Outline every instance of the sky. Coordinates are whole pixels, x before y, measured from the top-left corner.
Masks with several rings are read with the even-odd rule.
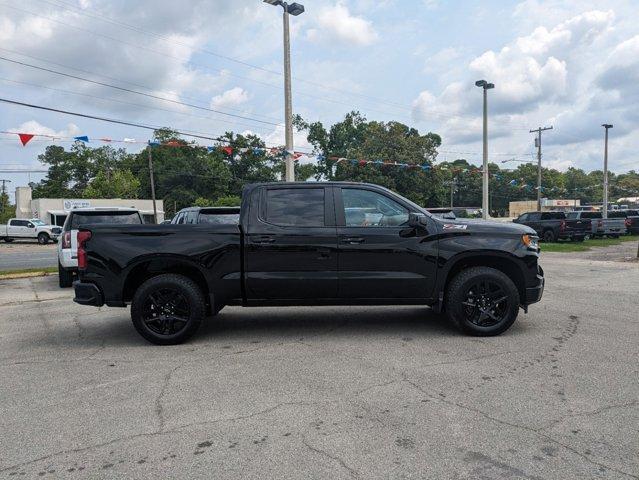
[[[543,165],[563,170],[573,166],[589,171],[603,168],[603,123],[615,124],[610,132],[609,167],[617,173],[639,168],[639,1],[539,0],[510,1],[378,0],[302,0],[306,12],[291,19],[293,90],[293,111],[308,121],[337,122],[350,110],[358,110],[370,120],[403,122],[425,133],[432,131],[443,137],[437,161],[461,158],[480,164],[482,147],[482,92],[473,83],[482,78],[496,85],[489,93],[489,160],[511,169],[521,162],[532,161],[535,151],[531,129],[552,125],[554,130],[543,133]],[[0,98],[213,136],[229,131],[259,134],[269,146],[283,144],[282,10],[257,0],[136,0],[25,0],[0,3]],[[151,131],[0,103],[0,131],[74,137],[150,140]],[[23,147],[15,135],[0,134],[0,168],[42,168],[36,158],[51,141],[38,137]],[[45,175],[0,173],[0,177],[12,180],[9,190]],[[295,150],[311,151],[303,133],[295,133]],[[114,144],[136,152],[142,144]],[[55,140],[57,144],[69,146],[69,141]]]

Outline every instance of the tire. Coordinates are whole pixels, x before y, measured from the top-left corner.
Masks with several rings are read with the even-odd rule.
[[[138,333],[148,341],[158,345],[171,345],[183,343],[196,333],[206,315],[206,306],[204,296],[198,285],[185,276],[173,274],[163,274],[152,278],[143,283],[135,293],[131,306],[131,316],[133,324]]]
[[[542,238],[544,242],[551,243],[555,241],[555,235],[553,231],[551,230],[547,230],[543,232],[543,234]]]
[[[73,272],[67,270],[63,268],[59,261],[58,263],[59,286],[61,288],[68,288],[72,286],[73,280]]]
[[[518,316],[520,299],[518,290],[510,278],[501,271],[487,267],[471,267],[459,273],[450,283],[446,292],[446,311],[449,318],[464,333],[475,336],[494,336],[503,333],[514,323]],[[486,315],[478,304],[485,304],[484,312],[491,312]],[[481,290],[489,292],[484,295]],[[480,286],[486,285],[487,289]]]
[[[43,232],[39,234],[38,234],[37,238],[38,244],[42,245],[46,245],[49,242],[50,238],[48,234]]]
[[[5,237],[4,240],[5,243],[10,243],[14,241],[14,239],[13,238]]]
[[[584,241],[585,239],[585,237],[581,237],[582,236],[578,237],[573,237],[573,240],[577,242],[581,242],[580,243]]]

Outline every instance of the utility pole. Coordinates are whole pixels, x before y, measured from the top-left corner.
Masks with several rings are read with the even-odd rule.
[[[297,3],[293,3],[289,4],[281,0],[263,0],[264,2],[274,6],[281,6],[283,9],[283,32],[284,54],[284,78],[285,82],[284,86],[285,94],[285,147],[286,151],[285,164],[285,180],[289,182],[295,182],[294,164],[292,114],[291,68],[290,49],[289,15],[297,16],[304,12],[304,6]]]
[[[486,220],[489,218],[489,183],[488,160],[487,131],[487,90],[495,88],[493,83],[489,83],[485,80],[479,80],[475,82],[475,86],[483,88],[483,171],[482,194],[482,218]]]
[[[454,193],[456,189],[457,185],[457,177],[453,177],[453,178],[450,183],[451,190],[450,193],[450,207],[453,208],[454,204]]]
[[[1,189],[2,194],[1,196],[2,198],[1,213],[4,213],[6,207],[5,203],[6,187],[6,183],[11,183],[11,180],[5,179],[0,179],[2,183],[2,191]]]
[[[154,217],[154,221],[156,225],[158,222],[155,191],[154,176],[153,165],[152,152],[151,150],[152,148],[149,144],[148,149],[148,163],[150,179],[151,192],[153,205]]]
[[[535,142],[538,150],[537,154],[538,164],[537,194],[537,211],[541,212],[541,203],[542,185],[541,187],[542,179],[542,175],[541,162],[542,158],[541,147],[542,144],[541,139],[541,134],[543,131],[552,130],[553,126],[548,127],[539,127],[538,129],[530,130],[530,133],[537,133],[537,137]]]
[[[604,155],[603,188],[603,202],[602,217],[607,220],[608,216],[608,130],[614,126],[611,124],[601,124],[605,129],[605,142]],[[639,250],[638,255],[639,257]]]

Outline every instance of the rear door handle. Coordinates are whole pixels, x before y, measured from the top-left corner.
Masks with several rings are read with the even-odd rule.
[[[269,244],[274,242],[275,238],[272,236],[260,236],[254,238],[253,241],[256,244]]]
[[[342,240],[342,243],[345,243],[353,245],[358,244],[360,244],[364,242],[364,238],[362,237],[347,237]]]

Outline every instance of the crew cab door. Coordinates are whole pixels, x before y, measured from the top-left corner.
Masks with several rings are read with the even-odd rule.
[[[11,220],[8,226],[8,230],[7,235],[11,237],[22,238],[27,238],[36,235],[31,233],[31,232],[35,230],[35,226],[31,222],[27,220],[19,220]]]
[[[254,192],[250,205],[249,220],[245,237],[245,274],[248,299],[290,299],[333,298],[337,297],[337,242],[332,187],[303,185],[272,185],[261,187],[259,192]]]
[[[339,298],[402,298],[425,299],[431,297],[436,279],[437,244],[434,222],[429,231],[420,231],[408,226],[408,218],[412,208],[385,192],[362,186],[336,188],[336,214],[339,248]]]

